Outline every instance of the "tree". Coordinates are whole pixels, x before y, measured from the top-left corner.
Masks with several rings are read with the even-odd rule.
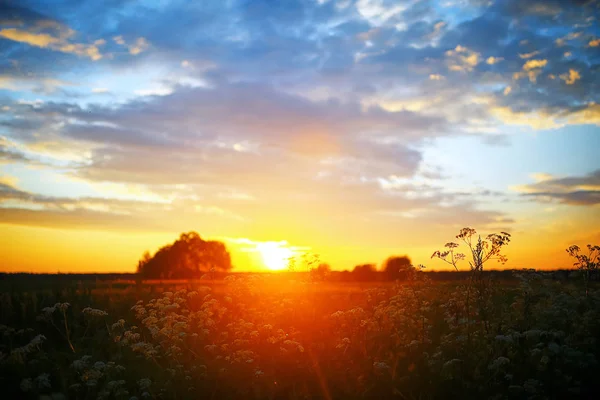
[[[327,280],[328,277],[331,272],[331,267],[326,263],[320,263],[317,268],[312,268],[310,271],[310,275],[313,280],[318,281],[323,281]]]
[[[194,231],[186,233],[182,233],[179,238],[172,244],[161,247],[151,258],[147,251],[138,263],[138,271],[144,278],[189,278],[201,276],[203,273],[221,270],[228,270],[232,268],[230,255],[226,247],[222,242],[216,241],[205,241]]]
[[[407,280],[410,276],[414,270],[414,268],[410,259],[408,256],[391,256],[385,261],[383,270],[387,280],[391,281],[400,280]]]
[[[152,258],[152,257],[147,249],[142,256],[142,257],[138,262],[137,273],[141,273],[142,270],[144,265],[146,265]]]
[[[364,264],[360,265],[356,265],[352,272],[353,280],[358,281],[372,281],[376,280],[377,272],[374,264]]]

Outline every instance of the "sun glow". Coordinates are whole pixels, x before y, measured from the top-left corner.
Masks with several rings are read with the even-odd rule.
[[[287,242],[283,241],[284,242],[272,242],[256,243],[256,250],[261,256],[264,266],[268,269],[274,271],[278,271],[286,269],[288,267],[289,259],[294,256],[294,251],[287,246]]]

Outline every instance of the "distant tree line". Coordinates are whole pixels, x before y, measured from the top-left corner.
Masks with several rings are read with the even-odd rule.
[[[390,256],[383,264],[381,270],[377,270],[376,264],[371,263],[361,264],[354,267],[352,271],[341,271],[330,278],[340,281],[355,281],[359,282],[380,281],[404,281],[410,279],[416,270],[408,256]]]
[[[202,239],[197,232],[182,233],[174,243],[161,247],[152,257],[149,252],[145,252],[138,264],[137,271],[140,276],[146,279],[173,279],[196,278],[208,273],[214,273],[231,270],[232,266],[230,255],[224,243],[218,241]]]
[[[33,282],[41,288],[45,287],[50,283],[56,283],[60,285],[71,282],[80,283],[87,282],[132,281],[139,277],[139,274],[124,273],[14,273],[0,272],[0,293],[3,289],[2,284],[6,285],[7,290],[20,290],[22,284],[30,288]],[[326,264],[321,264],[320,268],[310,273],[323,280],[335,282],[351,282],[360,281],[356,278],[363,275],[354,275],[352,270],[334,271]],[[535,272],[555,281],[580,280],[583,272],[575,269],[543,270],[527,269],[528,272]],[[456,281],[468,279],[470,271],[456,271],[452,270],[434,271],[425,270],[421,272],[433,281]],[[513,269],[497,270],[484,271],[483,274],[500,280],[513,281],[518,279],[514,274],[523,272],[523,270]],[[368,274],[367,279],[374,281],[388,281],[384,271],[375,271]],[[215,275],[217,280],[231,274],[224,270],[216,270]],[[247,272],[237,272],[236,275],[247,275],[253,273]],[[373,264],[365,264],[370,266],[375,269]],[[596,274],[595,280],[600,280]]]
[[[405,280],[410,279],[416,270],[412,265],[410,258],[407,256],[392,256],[385,261],[381,270],[377,270],[376,264],[362,264],[355,266],[352,271],[332,271],[330,265],[323,263],[319,264],[317,268],[310,269],[310,275],[313,280],[344,281],[388,281]]]
[[[364,264],[356,267],[351,271],[347,270],[339,271],[332,271],[328,276],[327,280],[333,282],[372,282],[399,281],[406,280],[406,278],[391,279],[390,275],[386,274],[384,270],[376,270],[374,264]],[[468,280],[470,276],[470,271],[456,271],[452,270],[430,271],[424,270],[420,272],[429,279],[435,282],[444,282]],[[548,270],[525,269],[526,272],[535,272],[555,281],[566,281],[575,279],[577,280],[581,279],[582,272],[574,269]],[[482,275],[501,281],[514,281],[518,280],[517,274],[522,273],[524,270],[514,269],[507,269],[505,270],[495,270],[483,271]],[[596,276],[593,280],[599,280]],[[417,271],[413,268],[412,273]]]

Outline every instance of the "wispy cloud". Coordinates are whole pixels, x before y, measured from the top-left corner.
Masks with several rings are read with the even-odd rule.
[[[539,201],[557,201],[564,204],[583,206],[594,206],[600,203],[600,170],[596,170],[588,175],[577,177],[555,177],[545,174],[539,174],[535,175],[537,182],[532,184],[519,186],[515,187],[515,190]]]

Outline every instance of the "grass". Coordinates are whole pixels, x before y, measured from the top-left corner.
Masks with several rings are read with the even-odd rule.
[[[8,398],[139,399],[253,398],[258,399],[351,398],[542,398],[593,397],[599,390],[597,379],[599,349],[595,339],[600,336],[600,292],[593,286],[586,295],[579,281],[556,281],[535,272],[524,272],[515,282],[488,281],[483,290],[467,281],[435,282],[418,272],[409,283],[352,283],[312,282],[297,275],[242,275],[219,281],[159,281],[142,283],[131,280],[45,280],[46,284],[26,277],[2,282],[0,321],[2,325],[0,384]]]

